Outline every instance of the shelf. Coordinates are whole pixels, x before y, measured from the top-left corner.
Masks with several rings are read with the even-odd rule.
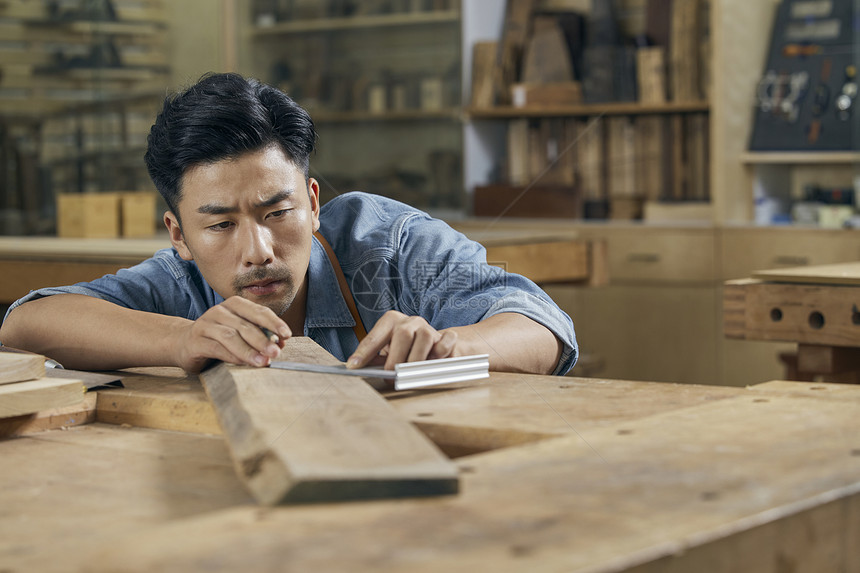
[[[436,11],[335,18],[323,18],[291,21],[278,23],[271,26],[256,27],[253,33],[256,37],[270,36],[288,33],[306,33],[356,29],[365,29],[381,27],[395,27],[411,25],[420,25],[458,22],[460,18],[459,10],[450,10],[446,11]]]
[[[460,119],[461,111],[457,108],[450,108],[441,110],[427,111],[417,110],[395,111],[379,113],[373,113],[366,111],[354,111],[341,112],[307,109],[315,124],[334,123],[388,122],[407,121],[446,120],[455,121]]]
[[[748,152],[741,155],[739,160],[744,164],[843,164],[860,163],[860,152],[852,152],[848,151],[844,152],[823,151],[815,152],[784,152],[775,151],[771,152]]]
[[[563,106],[545,106],[525,108],[517,108],[508,106],[491,108],[468,108],[466,112],[470,119],[502,119],[536,117],[583,117],[603,115],[646,115],[692,113],[706,113],[710,111],[710,106],[708,102],[697,102],[654,104],[642,104],[634,102],[622,103],[590,104]]]

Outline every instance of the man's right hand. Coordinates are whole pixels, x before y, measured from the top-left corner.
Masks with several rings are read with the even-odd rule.
[[[199,372],[213,359],[235,364],[255,366],[267,366],[279,353],[292,333],[286,323],[268,308],[238,296],[234,296],[208,310],[199,318],[176,332],[173,346],[176,350],[176,363],[188,372]],[[263,328],[278,336],[277,343],[269,339]]]

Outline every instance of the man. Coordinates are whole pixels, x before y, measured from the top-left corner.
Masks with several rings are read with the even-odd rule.
[[[317,135],[309,115],[279,90],[235,74],[210,74],[182,93],[167,98],[151,130],[145,160],[151,177],[170,208],[163,217],[173,246],[141,264],[86,284],[33,291],[11,307],[0,330],[1,343],[47,355],[75,369],[114,369],[133,366],[174,365],[194,373],[213,360],[266,367],[291,335],[307,335],[352,368],[383,362],[386,369],[402,362],[488,352],[493,370],[564,374],[575,364],[577,349],[572,321],[534,283],[486,264],[483,248],[428,215],[395,201],[362,193],[347,193],[320,207],[318,182],[307,174]]]

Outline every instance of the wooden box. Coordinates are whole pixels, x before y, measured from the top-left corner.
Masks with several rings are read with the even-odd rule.
[[[121,231],[122,237],[149,237],[155,234],[155,226],[156,194],[149,192],[121,192],[120,209]]]
[[[120,236],[120,221],[119,217],[120,193],[88,193],[76,194],[69,193],[57,195],[57,233],[59,237],[76,238],[110,238]]]

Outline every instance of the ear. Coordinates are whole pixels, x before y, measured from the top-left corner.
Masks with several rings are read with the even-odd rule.
[[[170,210],[164,213],[164,222],[169,234],[172,245],[177,251],[181,258],[189,261],[193,260],[193,256],[186,244],[178,219]]]
[[[320,194],[319,184],[315,178],[309,178],[308,181],[309,199],[310,197],[313,222],[313,230],[316,231],[319,229],[320,225],[319,219],[320,207],[319,192]]]

